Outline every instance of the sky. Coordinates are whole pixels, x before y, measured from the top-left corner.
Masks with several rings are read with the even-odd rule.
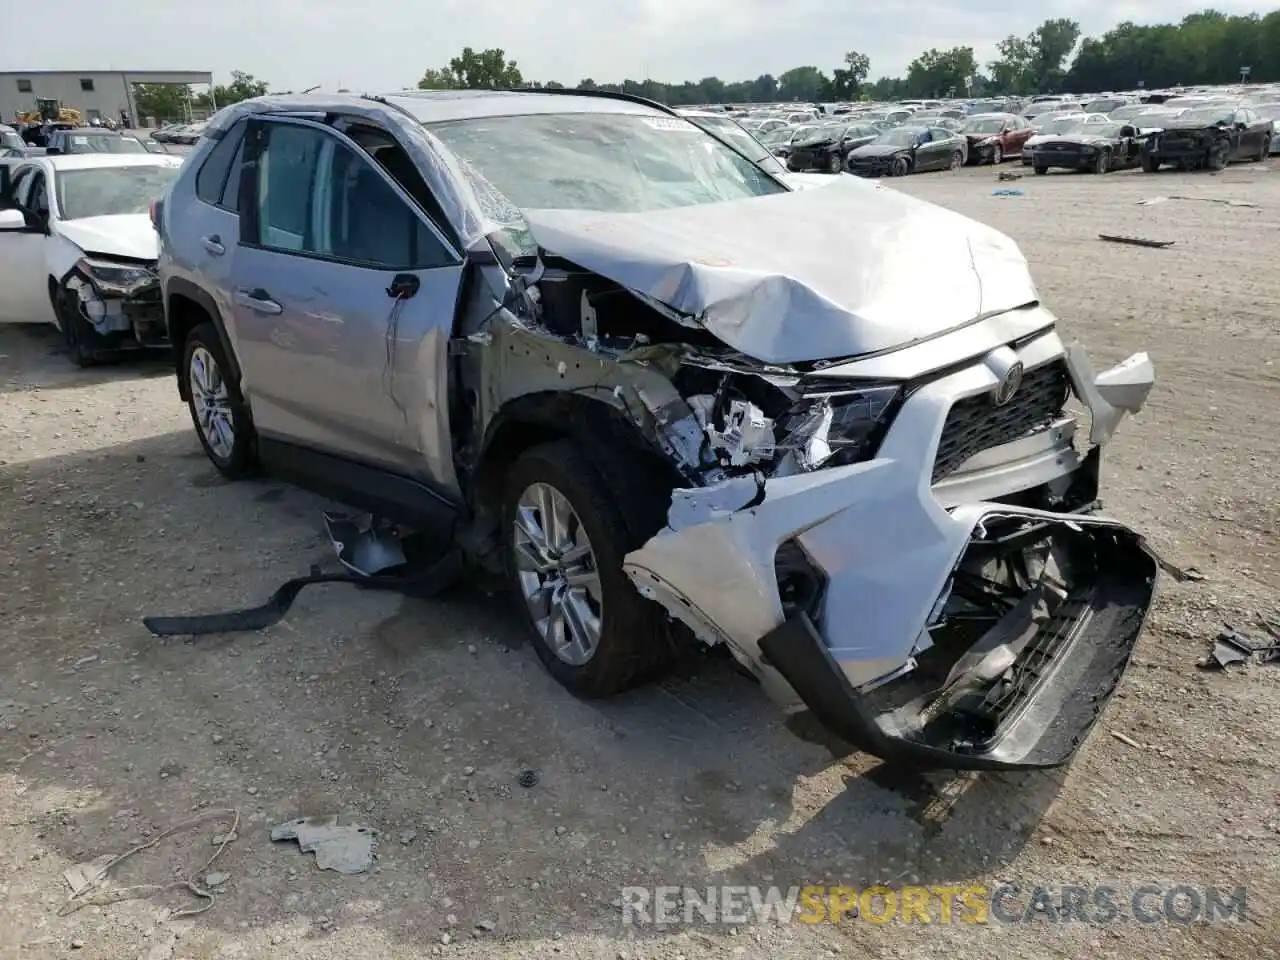
[[[618,82],[626,78],[676,82],[714,76],[730,82],[811,64],[829,73],[852,48],[871,58],[871,78],[901,75],[914,56],[931,47],[973,46],[981,64],[995,58],[995,43],[1009,34],[1025,35],[1046,19],[1068,15],[1080,22],[1085,35],[1099,35],[1124,20],[1145,23],[1170,22],[1209,6],[1227,13],[1266,12],[1268,6],[1236,0],[1077,0],[952,0],[907,0],[863,5],[839,0],[566,0],[228,0],[197,5],[179,0],[2,0],[5,34],[22,42],[4,45],[4,70],[210,70],[221,83],[237,68],[268,82],[273,90],[346,87],[361,93],[413,87],[426,68],[443,66],[464,47],[501,47],[530,80]],[[49,30],[49,24],[74,24],[74,29]]]

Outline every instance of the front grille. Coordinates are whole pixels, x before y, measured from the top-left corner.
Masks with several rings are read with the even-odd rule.
[[[1082,148],[1080,144],[1068,142],[1052,142],[1039,145],[1036,149],[1050,150],[1058,152],[1079,152]]]
[[[1068,644],[1076,629],[1090,609],[1093,591],[1090,587],[1071,592],[1038,629],[1034,637],[1020,653],[1007,674],[993,685],[979,700],[963,704],[964,711],[974,717],[986,721],[993,730],[1012,717],[1034,692]]]
[[[943,428],[933,470],[932,482],[936,483],[953,473],[960,465],[979,452],[1017,440],[1046,427],[1056,419],[1066,401],[1069,388],[1069,376],[1065,361],[1060,359],[1027,372],[1021,385],[1011,401],[1003,406],[996,406],[989,392],[957,401],[949,412]]]

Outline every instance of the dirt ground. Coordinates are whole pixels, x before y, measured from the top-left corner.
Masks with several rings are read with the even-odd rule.
[[[1280,168],[1242,164],[1221,174],[1054,175],[998,184],[991,169],[915,177],[893,185],[991,223],[1019,240],[1067,337],[1084,340],[1098,365],[1150,348],[1160,376],[1147,410],[1125,423],[1103,461],[1106,509],[1141,528],[1170,561],[1202,570],[1204,582],[1162,582],[1162,593],[1122,687],[1070,768],[1048,774],[964,777],[891,775],[866,756],[835,751],[779,715],[750,683],[710,658],[696,658],[665,681],[607,703],[579,702],[554,684],[524,641],[507,599],[465,590],[433,603],[335,586],[305,592],[282,624],[263,633],[159,642],[139,622],[144,614],[206,612],[260,601],[283,580],[333,560],[319,520],[323,501],[273,482],[222,483],[201,453],[165,361],[76,372],[45,330],[0,329],[0,957],[184,958],[677,957],[1275,957],[1280,944],[1280,786],[1274,722],[1280,713],[1280,664],[1210,675],[1195,666],[1224,620],[1242,626],[1280,605]],[[1249,888],[1244,922],[1154,922],[884,923],[623,926],[617,902],[623,885],[1003,884],[1021,887],[1111,886],[1122,902],[1141,885]],[[142,844],[195,817],[208,818],[122,863],[118,885],[172,883],[200,870],[231,821],[220,809],[238,810],[238,833],[211,869],[228,875],[208,912],[175,921],[169,911],[203,904],[184,888],[65,912],[67,867]],[[339,812],[378,831],[377,862],[362,876],[322,871],[292,843],[271,844],[267,828],[292,817]],[[1165,250],[1102,243],[1099,232],[1177,241]],[[1252,207],[1188,200],[1136,205],[1154,195],[1246,200]],[[946,290],[920,290],[921,310]]]

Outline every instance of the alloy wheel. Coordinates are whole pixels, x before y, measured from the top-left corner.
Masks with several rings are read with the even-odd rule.
[[[221,460],[228,460],[232,457],[235,441],[235,429],[228,387],[219,367],[211,353],[202,346],[197,346],[192,352],[189,364],[189,386],[199,428],[211,451]]]
[[[602,631],[603,595],[595,555],[585,529],[567,498],[549,483],[537,482],[526,488],[517,501],[513,533],[514,562],[520,589],[536,629],[556,656],[569,665],[580,666],[591,660],[599,645]]]

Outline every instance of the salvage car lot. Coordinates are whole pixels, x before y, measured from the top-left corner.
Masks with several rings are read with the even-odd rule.
[[[1103,467],[1106,510],[1142,529],[1171,561],[1203,570],[1206,582],[1162,585],[1163,593],[1117,698],[1071,767],[1057,774],[891,779],[860,754],[837,758],[803,726],[786,727],[762,695],[718,661],[695,661],[664,683],[604,704],[575,702],[543,672],[508,605],[471,590],[432,603],[333,587],[303,595],[283,624],[265,633],[187,643],[154,641],[138,623],[143,614],[199,612],[254,602],[313,563],[330,563],[317,500],[275,483],[222,484],[199,450],[165,364],[73,371],[42,332],[0,329],[0,485],[8,543],[0,656],[1,943],[31,944],[30,956],[59,955],[77,941],[84,956],[231,956],[413,956],[432,944],[459,955],[815,956],[823,948],[907,956],[1268,955],[1280,932],[1271,901],[1280,879],[1279,783],[1269,729],[1280,700],[1280,666],[1224,677],[1199,673],[1194,664],[1219,626],[1277,606],[1280,493],[1274,420],[1280,375],[1275,309],[1280,300],[1280,173],[1249,165],[1211,174],[1025,177],[1021,196],[996,197],[992,170],[919,177],[893,185],[1003,229],[1019,242],[1066,336],[1086,340],[1099,367],[1150,348],[1160,374],[1149,404],[1109,445]],[[955,883],[1012,880],[1027,886],[1177,884],[1251,887],[1246,924],[1021,925],[995,931],[968,926],[756,926],[624,931],[614,902],[624,885]],[[243,824],[215,868],[231,876],[211,911],[182,926],[157,921],[160,903],[188,906],[184,895],[95,907],[57,918],[66,866],[127,847],[207,808],[238,807]],[[319,872],[291,846],[272,847],[265,828],[296,815],[349,811],[382,832],[376,872],[362,878]],[[122,883],[165,882],[209,858],[210,823],[126,864]],[[1163,251],[1101,243],[1099,232],[1176,241]],[[1251,208],[1188,199],[1138,206],[1155,195],[1245,201]],[[538,771],[535,787],[518,785],[522,770]]]

